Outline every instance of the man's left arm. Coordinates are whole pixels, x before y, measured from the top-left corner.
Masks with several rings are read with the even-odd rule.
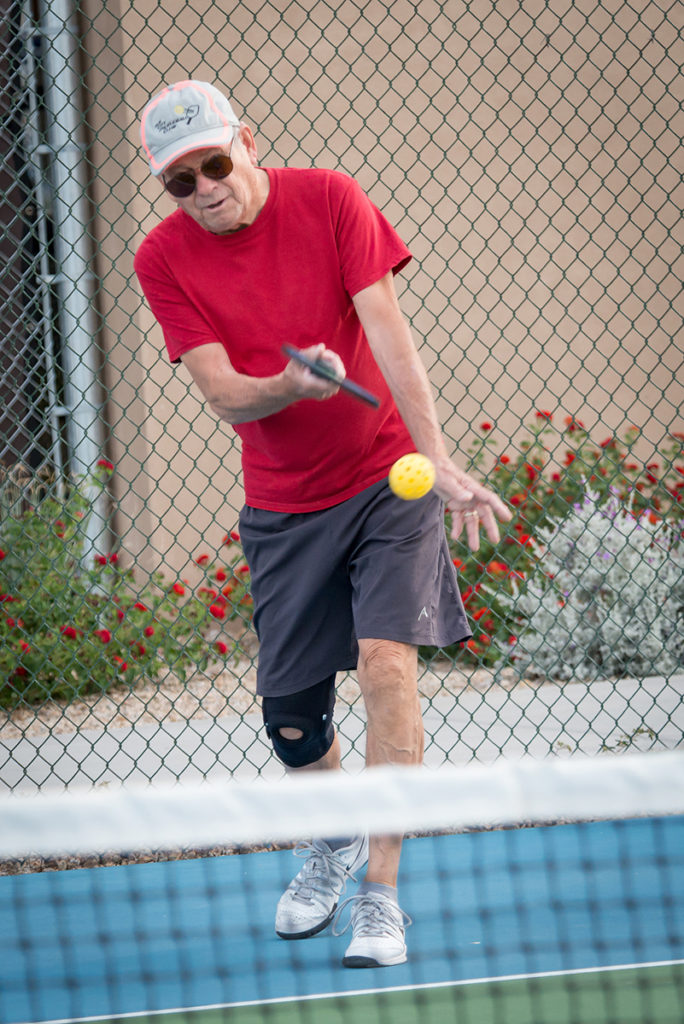
[[[396,404],[418,450],[430,458],[436,470],[435,490],[443,498],[452,514],[453,524],[452,535],[457,538],[465,527],[467,540],[472,550],[479,546],[479,525],[483,526],[493,544],[500,538],[496,519],[507,522],[512,514],[498,496],[473,479],[449,457],[443,433],[438,420],[430,382],[414,342],[410,327],[400,308],[391,272],[377,282],[353,295],[353,302],[376,361],[387,382]]]

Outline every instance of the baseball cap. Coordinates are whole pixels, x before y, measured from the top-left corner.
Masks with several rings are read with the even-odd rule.
[[[166,87],[148,102],[141,115],[141,140],[152,174],[158,176],[172,163],[182,155],[197,149],[224,145],[232,139],[234,129],[240,123],[226,97],[211,84],[194,80],[186,80]]]

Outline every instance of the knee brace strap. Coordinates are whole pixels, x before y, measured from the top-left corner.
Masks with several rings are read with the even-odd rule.
[[[297,693],[278,697],[264,697],[262,704],[263,715],[267,734],[279,759],[288,767],[299,768],[312,764],[321,759],[331,747],[334,739],[333,713],[335,700],[335,674],[324,681]],[[303,735],[297,739],[283,738],[281,728],[299,729]]]

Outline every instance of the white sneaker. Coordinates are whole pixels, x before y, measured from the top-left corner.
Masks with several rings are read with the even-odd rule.
[[[356,880],[353,872],[364,866],[368,858],[368,837],[364,836],[353,840],[350,844],[335,851],[323,840],[301,843],[295,848],[294,855],[306,858],[303,866],[280,899],[277,907],[275,927],[277,935],[285,939],[303,939],[316,934],[325,928],[333,918],[339,899],[345,888],[348,879]]]
[[[344,901],[338,913],[349,903],[353,904],[350,920],[344,928],[333,933],[341,936],[351,924],[353,936],[342,962],[344,966],[354,968],[391,966],[405,962],[407,958],[406,945],[404,939],[406,926],[412,923],[408,915],[389,897],[381,893],[371,891],[358,894]]]

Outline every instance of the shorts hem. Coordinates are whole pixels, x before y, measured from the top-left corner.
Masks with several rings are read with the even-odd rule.
[[[407,638],[405,633],[402,635],[398,635],[387,630],[382,630],[370,631],[364,630],[363,634],[359,635],[358,639],[375,639],[408,644],[414,646],[433,646],[441,648],[445,648],[454,644],[465,642],[472,638],[472,633],[469,632],[456,638],[443,639],[435,636],[426,638],[424,635],[417,638],[413,636]]]

